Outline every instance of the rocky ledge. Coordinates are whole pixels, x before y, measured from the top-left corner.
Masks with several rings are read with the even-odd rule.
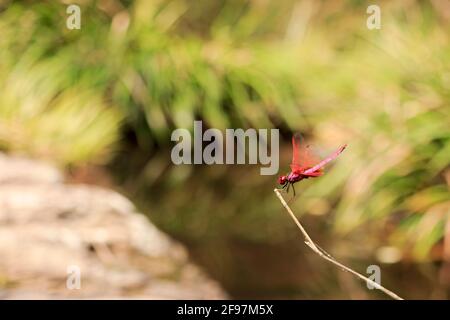
[[[226,298],[226,294],[217,283],[210,279],[196,266],[189,261],[185,248],[160,231],[143,215],[137,212],[131,201],[116,192],[88,185],[65,184],[62,174],[51,166],[36,161],[0,154],[0,299],[32,299],[85,298],[101,299],[106,298],[181,299],[207,299]]]

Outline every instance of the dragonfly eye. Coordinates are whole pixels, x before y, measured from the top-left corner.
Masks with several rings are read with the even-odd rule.
[[[281,176],[278,178],[278,182],[281,186],[282,185],[286,184],[287,180],[287,177],[285,176]]]

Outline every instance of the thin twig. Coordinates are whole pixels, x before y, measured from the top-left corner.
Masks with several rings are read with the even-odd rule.
[[[376,282],[368,278],[346,266],[336,260],[317,245],[311,238],[303,226],[300,222],[296,217],[277,188],[273,190],[285,208],[300,230],[303,235],[305,239],[305,244],[313,250],[317,254],[324,259],[328,261],[337,266],[343,270],[352,274],[362,280],[371,285],[375,288],[380,290],[392,298],[398,300],[404,300],[396,294],[382,286]]]

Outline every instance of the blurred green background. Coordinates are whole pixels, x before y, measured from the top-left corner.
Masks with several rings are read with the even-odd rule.
[[[280,174],[289,170],[291,132],[300,131],[322,149],[330,150],[345,142],[350,146],[322,178],[300,183],[292,207],[301,218],[315,239],[339,260],[363,273],[371,263],[382,266],[382,284],[405,298],[450,298],[450,278],[450,5],[448,1],[343,1],[245,0],[71,1],[81,7],[81,30],[66,29],[66,1],[4,1],[0,1],[0,150],[49,160],[65,170],[72,181],[103,184],[129,195],[157,226],[186,244],[194,260],[220,282],[233,298],[380,298],[384,297],[309,252],[301,237],[273,193],[277,176],[260,176],[258,166],[173,166],[170,159],[170,133],[176,128],[191,128],[195,119],[202,119],[206,128],[280,128],[284,143],[281,147]],[[366,27],[367,5],[378,4],[381,8],[381,30],[370,30]]]

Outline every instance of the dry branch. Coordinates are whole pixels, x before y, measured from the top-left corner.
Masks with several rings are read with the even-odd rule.
[[[396,294],[382,286],[376,282],[368,278],[346,266],[336,260],[317,245],[311,238],[303,226],[300,222],[296,217],[288,205],[278,189],[274,189],[275,193],[285,208],[300,230],[303,235],[305,239],[305,244],[321,257],[326,260],[337,266],[343,270],[352,274],[358,278],[373,286],[375,288],[380,290],[392,298],[398,300],[404,300]]]

